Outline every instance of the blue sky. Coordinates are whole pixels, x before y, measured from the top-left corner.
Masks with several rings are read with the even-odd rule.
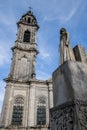
[[[59,32],[60,28],[65,27],[70,34],[70,41],[73,48],[76,44],[79,44],[87,48],[87,1],[85,0],[0,0],[0,110],[1,108],[4,94],[5,86],[3,79],[7,77],[8,73],[9,73],[12,55],[11,49],[9,49],[13,46],[16,39],[17,28],[16,24],[19,19],[20,19],[22,15],[28,11],[30,6],[33,8],[33,12],[37,19],[40,28],[37,35],[37,39],[38,49],[40,53],[37,57],[37,65],[36,70],[38,79],[47,79],[51,77],[53,71],[58,67],[59,61],[58,53],[59,41]]]

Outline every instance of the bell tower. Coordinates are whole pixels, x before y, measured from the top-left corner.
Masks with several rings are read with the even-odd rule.
[[[17,41],[16,39],[15,45],[12,49],[13,53],[13,58],[10,72],[9,77],[10,79],[20,81],[22,80],[27,81],[30,79],[35,78],[36,74],[35,70],[36,62],[36,56],[38,53],[37,47],[36,40],[37,31],[39,27],[37,23],[37,21],[35,17],[31,11],[29,11],[25,14],[24,14],[17,24],[18,28],[17,37]]]
[[[9,75],[8,76],[5,80],[6,82],[6,90],[3,105],[1,115],[1,127],[10,127],[22,125],[23,127],[26,126],[29,119],[28,120],[29,106],[30,100],[29,96],[30,91],[29,90],[30,86],[29,85],[30,80],[36,80],[36,74],[35,70],[36,62],[36,57],[38,53],[36,39],[37,31],[39,28],[37,21],[35,17],[31,11],[29,11],[25,14],[24,14],[18,22],[17,25],[18,29],[17,36],[15,43],[15,44],[12,48],[13,57],[12,58],[12,62]]]
[[[0,130],[49,130],[49,107],[50,109],[53,105],[53,95],[52,80],[51,78],[47,80],[40,80],[36,79],[36,74],[35,70],[36,64],[36,57],[38,53],[37,46],[36,38],[37,32],[39,28],[37,21],[35,17],[32,12],[33,11],[28,11],[27,13],[23,15],[17,24],[18,28],[17,36],[14,47],[12,47],[13,56],[12,61],[10,72],[8,76],[5,80],[6,82],[5,93],[2,110],[0,120]]]

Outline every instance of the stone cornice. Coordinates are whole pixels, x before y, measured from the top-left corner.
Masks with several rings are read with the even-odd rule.
[[[17,46],[15,46],[11,48],[13,52],[15,48],[16,49],[29,52],[35,52],[37,54],[40,52],[35,48],[24,48]]]
[[[29,81],[27,80],[28,81],[24,80],[26,81],[21,80],[13,79],[10,77],[6,78],[3,80],[8,83],[8,82],[22,84],[31,84],[29,85],[34,84],[40,84],[47,85],[52,84],[52,81],[48,80],[44,80],[30,79]]]
[[[37,49],[31,49],[27,50],[29,49],[24,49],[17,47],[14,46],[12,49],[12,50],[17,49],[29,52],[36,52],[37,55],[39,52]]]
[[[12,83],[25,84],[29,84],[29,81],[22,81],[24,80],[20,81],[22,80],[13,79],[9,77],[7,78],[5,78],[4,81],[8,83],[11,82]]]
[[[36,52],[37,55],[39,52],[36,48],[36,43],[30,44],[25,44],[19,43],[17,42],[14,47],[11,48],[13,52],[15,48],[16,49],[17,49],[30,52],[31,51],[32,53],[32,51]]]
[[[37,27],[37,31],[39,28],[40,27],[36,24],[31,24],[29,25],[29,24],[22,21],[18,21],[20,22],[17,22],[18,27],[20,23],[21,24],[26,25],[28,26]]]
[[[28,82],[30,82],[30,84],[43,84],[47,85],[52,84],[52,81],[46,80],[40,80],[36,79],[32,79]]]

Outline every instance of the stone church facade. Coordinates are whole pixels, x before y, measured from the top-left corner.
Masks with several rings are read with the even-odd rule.
[[[28,11],[27,13],[23,15],[17,24],[18,28],[17,37],[17,41],[16,39],[14,47],[12,47],[13,56],[12,61],[10,72],[7,78],[5,79],[6,83],[6,88],[1,115],[0,130],[6,130],[4,129],[11,130],[19,129],[22,130],[48,130],[49,128],[49,109],[53,107],[53,94],[52,79],[46,80],[40,80],[36,79],[36,57],[38,53],[36,39],[37,32],[39,28],[36,18],[31,11]]]

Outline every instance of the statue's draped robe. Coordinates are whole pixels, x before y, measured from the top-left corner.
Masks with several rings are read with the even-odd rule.
[[[75,61],[75,59],[73,51],[71,47],[70,48],[69,38],[69,34],[66,32],[65,34],[61,34],[60,39],[60,64],[62,64],[66,61],[71,60]]]

